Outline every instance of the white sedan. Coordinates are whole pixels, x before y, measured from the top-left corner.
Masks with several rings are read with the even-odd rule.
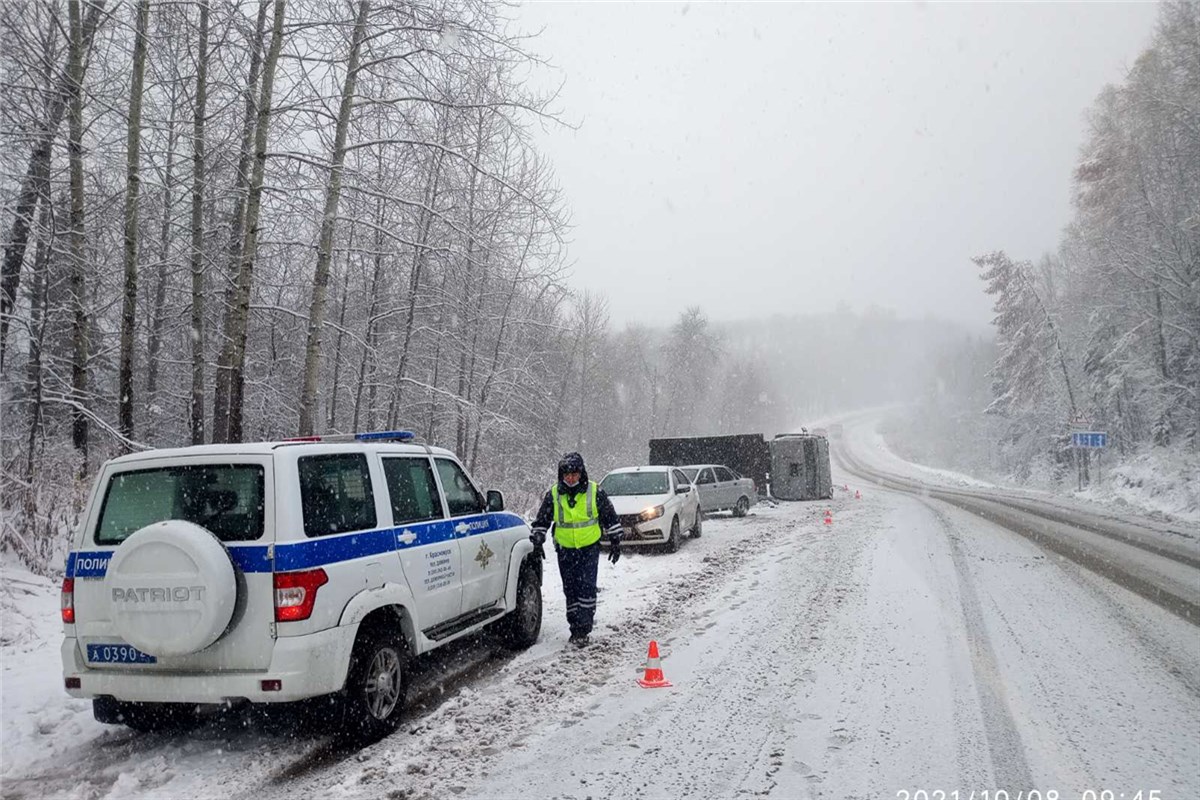
[[[704,513],[726,510],[731,510],[735,517],[745,517],[757,498],[757,494],[753,480],[744,477],[723,465],[711,464],[698,464],[678,468],[694,483],[699,493],[701,508]]]
[[[699,502],[699,493],[680,469],[660,466],[642,466],[616,469],[607,474],[600,484],[612,502],[624,529],[622,545],[640,545],[663,544],[668,552],[677,552],[684,529],[693,537],[701,536],[702,518]]]

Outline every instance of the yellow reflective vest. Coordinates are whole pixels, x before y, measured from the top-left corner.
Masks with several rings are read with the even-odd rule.
[[[589,546],[599,541],[601,537],[601,530],[597,509],[596,495],[598,487],[596,482],[590,481],[583,497],[576,496],[575,505],[571,506],[566,495],[559,493],[559,484],[555,483],[551,490],[555,510],[554,515],[555,524],[554,537],[558,545],[565,548],[577,549]]]

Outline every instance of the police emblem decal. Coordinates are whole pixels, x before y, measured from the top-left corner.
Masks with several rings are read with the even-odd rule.
[[[483,569],[487,569],[489,562],[495,555],[487,545],[486,542],[481,542],[480,548],[474,559],[476,561],[480,564]]]

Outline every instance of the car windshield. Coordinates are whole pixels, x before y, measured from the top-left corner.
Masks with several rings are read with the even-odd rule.
[[[119,544],[142,527],[165,520],[185,520],[206,528],[222,541],[246,541],[261,538],[263,531],[264,505],[264,469],[258,465],[199,465],[168,467],[121,472],[111,476],[107,487],[95,538],[96,544]]]
[[[603,479],[601,486],[609,496],[627,496],[664,494],[668,492],[668,478],[666,472],[624,472],[610,474]]]
[[[684,468],[680,468],[680,471],[687,477],[690,482],[694,482],[699,470],[698,468],[692,468],[686,467]]]

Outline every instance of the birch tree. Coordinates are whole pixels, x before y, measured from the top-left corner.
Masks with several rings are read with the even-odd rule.
[[[317,377],[321,346],[321,338],[334,236],[341,193],[342,170],[346,153],[345,146],[355,94],[360,49],[366,33],[370,6],[369,0],[359,0],[356,20],[354,24],[336,124],[329,176],[317,250],[317,259],[312,288],[304,366],[299,405],[299,436],[312,435],[317,397]]]
[[[88,464],[89,421],[85,411],[88,387],[89,331],[85,307],[86,269],[84,217],[85,209],[82,144],[83,132],[83,79],[84,75],[83,52],[85,43],[82,27],[80,0],[68,0],[70,41],[67,72],[70,87],[68,148],[70,168],[70,256],[71,270],[70,293],[73,315],[72,338],[73,344],[71,398],[74,408],[72,415],[72,444],[81,455],[80,470],[86,472]]]
[[[209,52],[209,5],[207,0],[201,0],[199,7],[199,25],[192,135],[192,199],[190,260],[191,272],[191,325],[190,334],[192,367],[190,429],[191,444],[203,444],[205,440],[204,386],[205,351],[204,346],[205,273],[204,234],[205,157],[205,131],[208,87],[207,76]]]
[[[138,289],[138,201],[140,189],[140,160],[142,105],[147,47],[147,30],[149,15],[149,0],[139,0],[135,13],[134,48],[130,89],[127,142],[126,185],[124,212],[124,286],[121,318],[118,393],[119,397],[119,430],[127,439],[133,435],[133,421],[134,398],[133,379],[134,343]],[[200,59],[202,64],[204,47],[202,42]]]
[[[90,48],[96,30],[102,19],[105,0],[90,0],[87,15],[81,22],[78,43],[68,34],[68,58],[57,81],[56,89],[48,100],[44,127],[36,134],[27,170],[21,183],[0,274],[0,366],[3,365],[10,319],[19,287],[22,267],[31,227],[39,199],[49,203],[49,179],[52,151],[62,120],[75,96],[80,92],[86,69],[85,53]],[[19,15],[18,8],[14,3],[4,14]],[[8,25],[15,26],[21,22],[12,18]],[[78,59],[76,66],[72,59]]]
[[[271,106],[275,72],[283,40],[283,24],[286,10],[284,0],[275,0],[270,44],[262,70],[261,89],[257,105],[253,166],[247,191],[245,218],[242,224],[244,235],[232,301],[225,310],[221,355],[219,359],[213,406],[213,442],[242,441],[243,390],[248,318],[258,241],[258,228],[267,156],[267,139],[272,110]]]

